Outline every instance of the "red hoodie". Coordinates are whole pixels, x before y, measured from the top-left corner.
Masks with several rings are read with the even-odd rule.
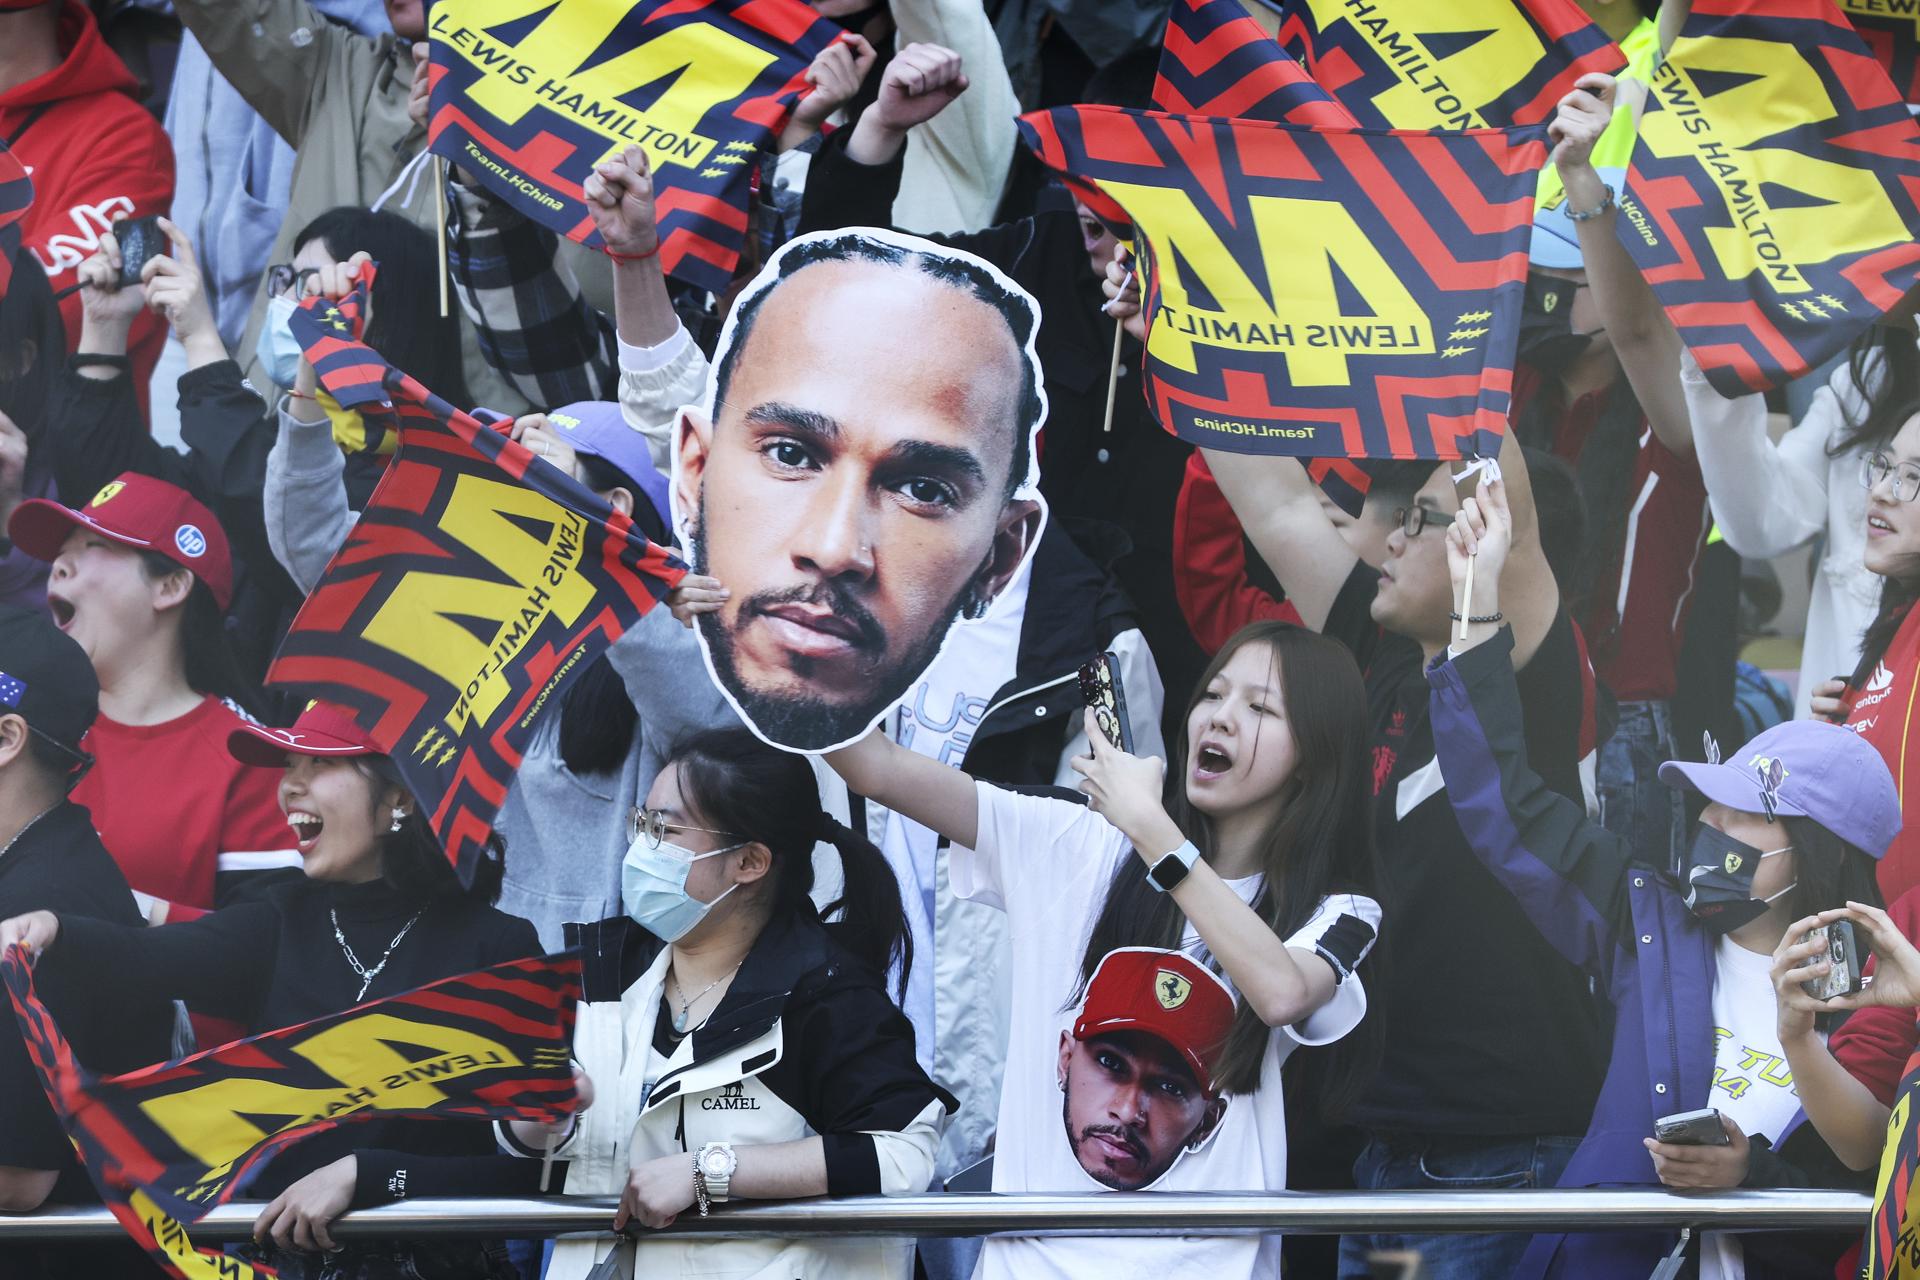
[[[31,175],[35,196],[23,224],[24,243],[40,261],[56,291],[74,283],[77,266],[97,250],[101,231],[120,218],[168,213],[174,186],[174,157],[163,127],[136,101],[137,81],[103,38],[83,0],[65,0],[59,21],[59,44],[67,52],[60,67],[0,94],[0,132]],[[134,323],[131,339],[135,383],[144,405],[147,384],[167,332],[163,319],[144,311]],[[82,303],[77,293],[60,303],[70,352],[79,342]]]

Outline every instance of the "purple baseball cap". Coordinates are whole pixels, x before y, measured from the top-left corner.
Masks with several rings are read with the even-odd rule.
[[[646,436],[626,423],[619,404],[607,401],[585,401],[572,403],[547,412],[548,425],[568,441],[577,454],[597,456],[612,464],[636,483],[636,498],[649,501],[664,520],[668,507],[668,480],[653,464]]]
[[[1691,788],[1708,799],[1748,813],[1765,813],[1764,781],[1778,761],[1780,781],[1774,793],[1775,812],[1806,817],[1875,858],[1881,858],[1901,826],[1900,802],[1894,780],[1878,751],[1850,729],[1820,720],[1794,720],[1766,729],[1720,764],[1667,761],[1660,766],[1659,778],[1670,786]]]

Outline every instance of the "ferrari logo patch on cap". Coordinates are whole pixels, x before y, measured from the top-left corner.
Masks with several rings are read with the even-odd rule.
[[[1192,990],[1192,984],[1187,978],[1170,970],[1162,969],[1157,971],[1155,979],[1155,996],[1162,1008],[1171,1011],[1179,1009],[1188,999]]]
[[[125,487],[124,482],[116,480],[103,485],[87,504],[89,508],[96,508],[104,505],[120,493]]]

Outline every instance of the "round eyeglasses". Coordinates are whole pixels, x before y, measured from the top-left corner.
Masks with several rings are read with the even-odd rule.
[[[637,806],[631,811],[629,827],[630,841],[644,840],[650,849],[658,849],[667,833],[696,832],[715,835],[737,840],[741,838],[735,833],[714,829],[674,823],[668,820],[662,811]]]
[[[1876,451],[1864,457],[1861,472],[1861,484],[1870,491],[1892,475],[1894,496],[1897,501],[1914,502],[1920,495],[1920,468],[1908,463],[1896,464],[1883,453]]]

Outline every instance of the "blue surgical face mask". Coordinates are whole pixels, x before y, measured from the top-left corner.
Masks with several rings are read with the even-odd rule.
[[[685,885],[693,862],[726,854],[744,846],[745,841],[706,853],[698,853],[665,841],[651,849],[644,838],[631,844],[622,866],[622,900],[626,914],[668,944],[678,940],[697,926],[718,903],[740,886],[736,882],[711,902],[702,902],[688,895]]]
[[[278,388],[289,389],[294,386],[304,352],[291,332],[290,319],[297,307],[292,298],[281,295],[268,298],[267,309],[256,341],[255,356],[262,371]]]

